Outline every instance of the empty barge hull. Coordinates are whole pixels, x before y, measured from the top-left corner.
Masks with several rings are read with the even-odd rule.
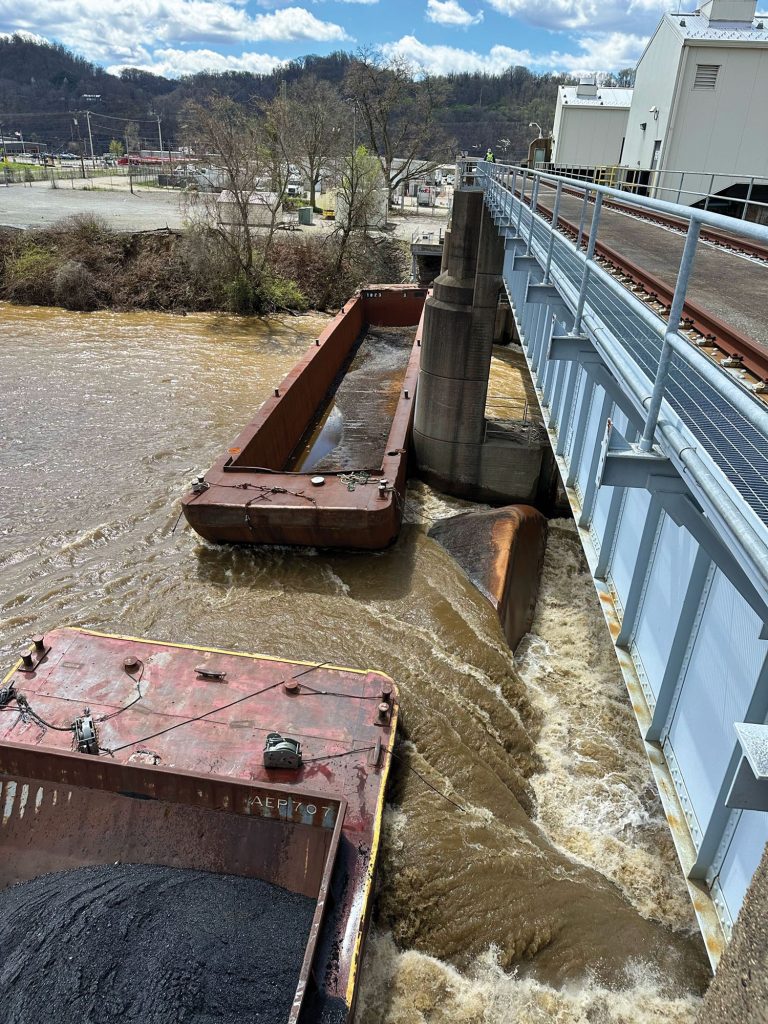
[[[213,542],[381,549],[396,539],[401,523],[421,340],[421,317],[427,290],[416,286],[390,285],[364,289],[353,297],[319,336],[312,346],[195,488],[181,499],[185,517],[198,534]],[[369,330],[376,328],[410,328],[416,332],[403,361],[386,380],[370,380],[368,398],[361,391],[355,416],[364,433],[367,402],[380,418],[386,407],[387,426],[377,444],[340,448],[309,468],[313,440],[322,439],[330,413],[341,415],[333,399],[342,392],[350,364]],[[393,391],[392,409],[382,399],[382,392]],[[371,350],[386,343],[386,337],[372,339]]]
[[[0,888],[56,871],[89,865],[154,864],[257,878],[316,900],[316,907],[288,1024],[342,1024],[350,1017],[369,913],[384,794],[399,711],[393,681],[379,673],[111,636],[78,629],[56,629],[5,679],[0,727],[0,806],[2,810]],[[265,767],[263,751],[269,732],[300,741],[302,762],[298,769]],[[73,752],[73,720],[88,713],[94,724],[97,754]]]

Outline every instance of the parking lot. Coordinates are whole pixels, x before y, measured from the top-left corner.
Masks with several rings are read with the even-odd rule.
[[[72,182],[60,183],[56,189],[46,182],[0,186],[0,225],[21,228],[45,227],[74,214],[89,213],[103,217],[114,229],[129,231],[149,230],[166,227],[177,229],[184,227],[186,216],[184,195],[180,192],[136,186],[132,195],[126,177],[98,179],[98,187],[81,187],[94,184],[76,179]],[[410,207],[407,213],[392,212],[388,232],[409,241],[417,229],[438,229],[446,223],[448,210],[441,208]],[[315,216],[313,226],[300,230],[325,235],[334,229],[334,223]]]

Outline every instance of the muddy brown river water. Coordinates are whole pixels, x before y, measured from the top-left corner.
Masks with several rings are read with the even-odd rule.
[[[706,960],[632,715],[571,522],[552,523],[536,621],[515,658],[507,649],[495,615],[439,546],[425,534],[432,520],[463,508],[415,482],[409,489],[405,527],[397,544],[377,556],[209,546],[177,521],[180,497],[194,473],[206,468],[288,370],[318,329],[317,317],[255,322],[205,315],[83,314],[0,305],[0,355],[4,398],[0,427],[0,653],[4,667],[30,635],[64,623],[175,641],[379,668],[395,677],[401,689],[404,731],[386,822],[376,921],[368,944],[357,1024],[518,1024],[602,1022],[692,1022],[708,975]]]

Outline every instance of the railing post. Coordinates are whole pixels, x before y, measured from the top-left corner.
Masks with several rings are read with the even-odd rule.
[[[639,443],[640,450],[646,452],[651,450],[672,356],[672,349],[669,338],[678,332],[689,280],[694,260],[701,227],[700,220],[691,218],[677,278],[666,331],[663,342],[659,362],[642,437]]]
[[[539,184],[540,180],[539,176],[535,176],[531,196],[531,218],[527,243],[526,253],[530,255],[532,240],[535,214],[537,205]]]
[[[520,205],[518,213],[516,232],[519,236],[522,217],[527,176],[527,169],[524,169],[522,177],[521,186]]]
[[[680,172],[680,181],[677,194],[676,201],[679,204],[681,197],[683,186],[685,172]]]
[[[579,296],[571,335],[578,335],[581,330],[581,325],[587,290],[590,271],[590,264],[594,255],[599,224],[602,202],[602,192],[596,192],[595,203],[586,253],[585,262]]]
[[[712,192],[714,185],[715,175],[714,172],[711,176],[706,198],[704,206],[704,211],[708,210],[710,198],[712,197]]]
[[[557,230],[559,215],[559,210],[562,192],[562,180],[558,180],[553,206],[550,236],[547,254],[543,283],[548,284],[554,244],[554,237]]]
[[[747,212],[753,189],[754,183],[754,177],[755,176],[751,177],[746,197],[744,204],[743,211],[741,219],[743,220],[747,219]]]
[[[588,202],[589,188],[585,186],[584,197],[582,205],[576,243],[577,250],[581,248],[581,246]]]

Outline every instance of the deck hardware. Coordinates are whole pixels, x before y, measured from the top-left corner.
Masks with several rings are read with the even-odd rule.
[[[301,746],[300,742],[273,732],[267,735],[263,755],[263,763],[266,768],[277,768],[293,770],[298,770],[302,763]]]
[[[274,397],[278,398],[280,397],[280,393],[279,388],[275,388],[274,391]]]
[[[205,481],[204,475],[199,475],[195,477],[192,486],[192,491],[195,493],[200,493],[205,490],[211,486]]]
[[[41,635],[33,638],[33,644],[36,651],[41,652],[45,650],[45,641],[44,636]]]
[[[300,685],[298,681],[294,679],[290,679],[285,681],[284,686],[285,692],[290,695],[297,695],[300,691]]]
[[[323,486],[325,482],[325,477],[321,475],[318,475],[311,477],[311,484],[316,487]]]
[[[75,719],[72,727],[75,734],[75,739],[78,752],[94,755],[98,755],[99,751],[96,729],[93,719],[90,712],[90,708],[85,707],[83,715]]]
[[[16,695],[13,683],[8,684],[10,685],[0,687],[0,707],[7,706],[13,698],[14,700]]]
[[[378,484],[378,494],[379,498],[385,499],[387,494],[389,485],[387,479],[381,479]]]
[[[380,694],[382,702],[391,703],[392,697],[392,686],[389,684],[384,684],[381,690],[381,694]]]
[[[369,766],[374,767],[378,767],[381,755],[382,746],[380,738],[377,738],[374,747],[369,751],[368,762]]]
[[[141,664],[139,658],[134,654],[128,654],[123,660],[123,667],[126,672],[130,673],[137,670]]]
[[[391,710],[390,703],[382,701],[378,706],[377,713],[376,724],[381,725],[387,725],[389,721]]]
[[[406,388],[404,391],[404,396],[407,400],[410,397],[408,388],[407,390]]]
[[[220,681],[224,681],[226,677],[226,671],[210,668],[204,665],[195,667],[195,672],[199,677],[212,680]]]
[[[29,653],[24,653],[21,658],[24,670],[31,671],[34,667],[34,661],[32,655]]]

